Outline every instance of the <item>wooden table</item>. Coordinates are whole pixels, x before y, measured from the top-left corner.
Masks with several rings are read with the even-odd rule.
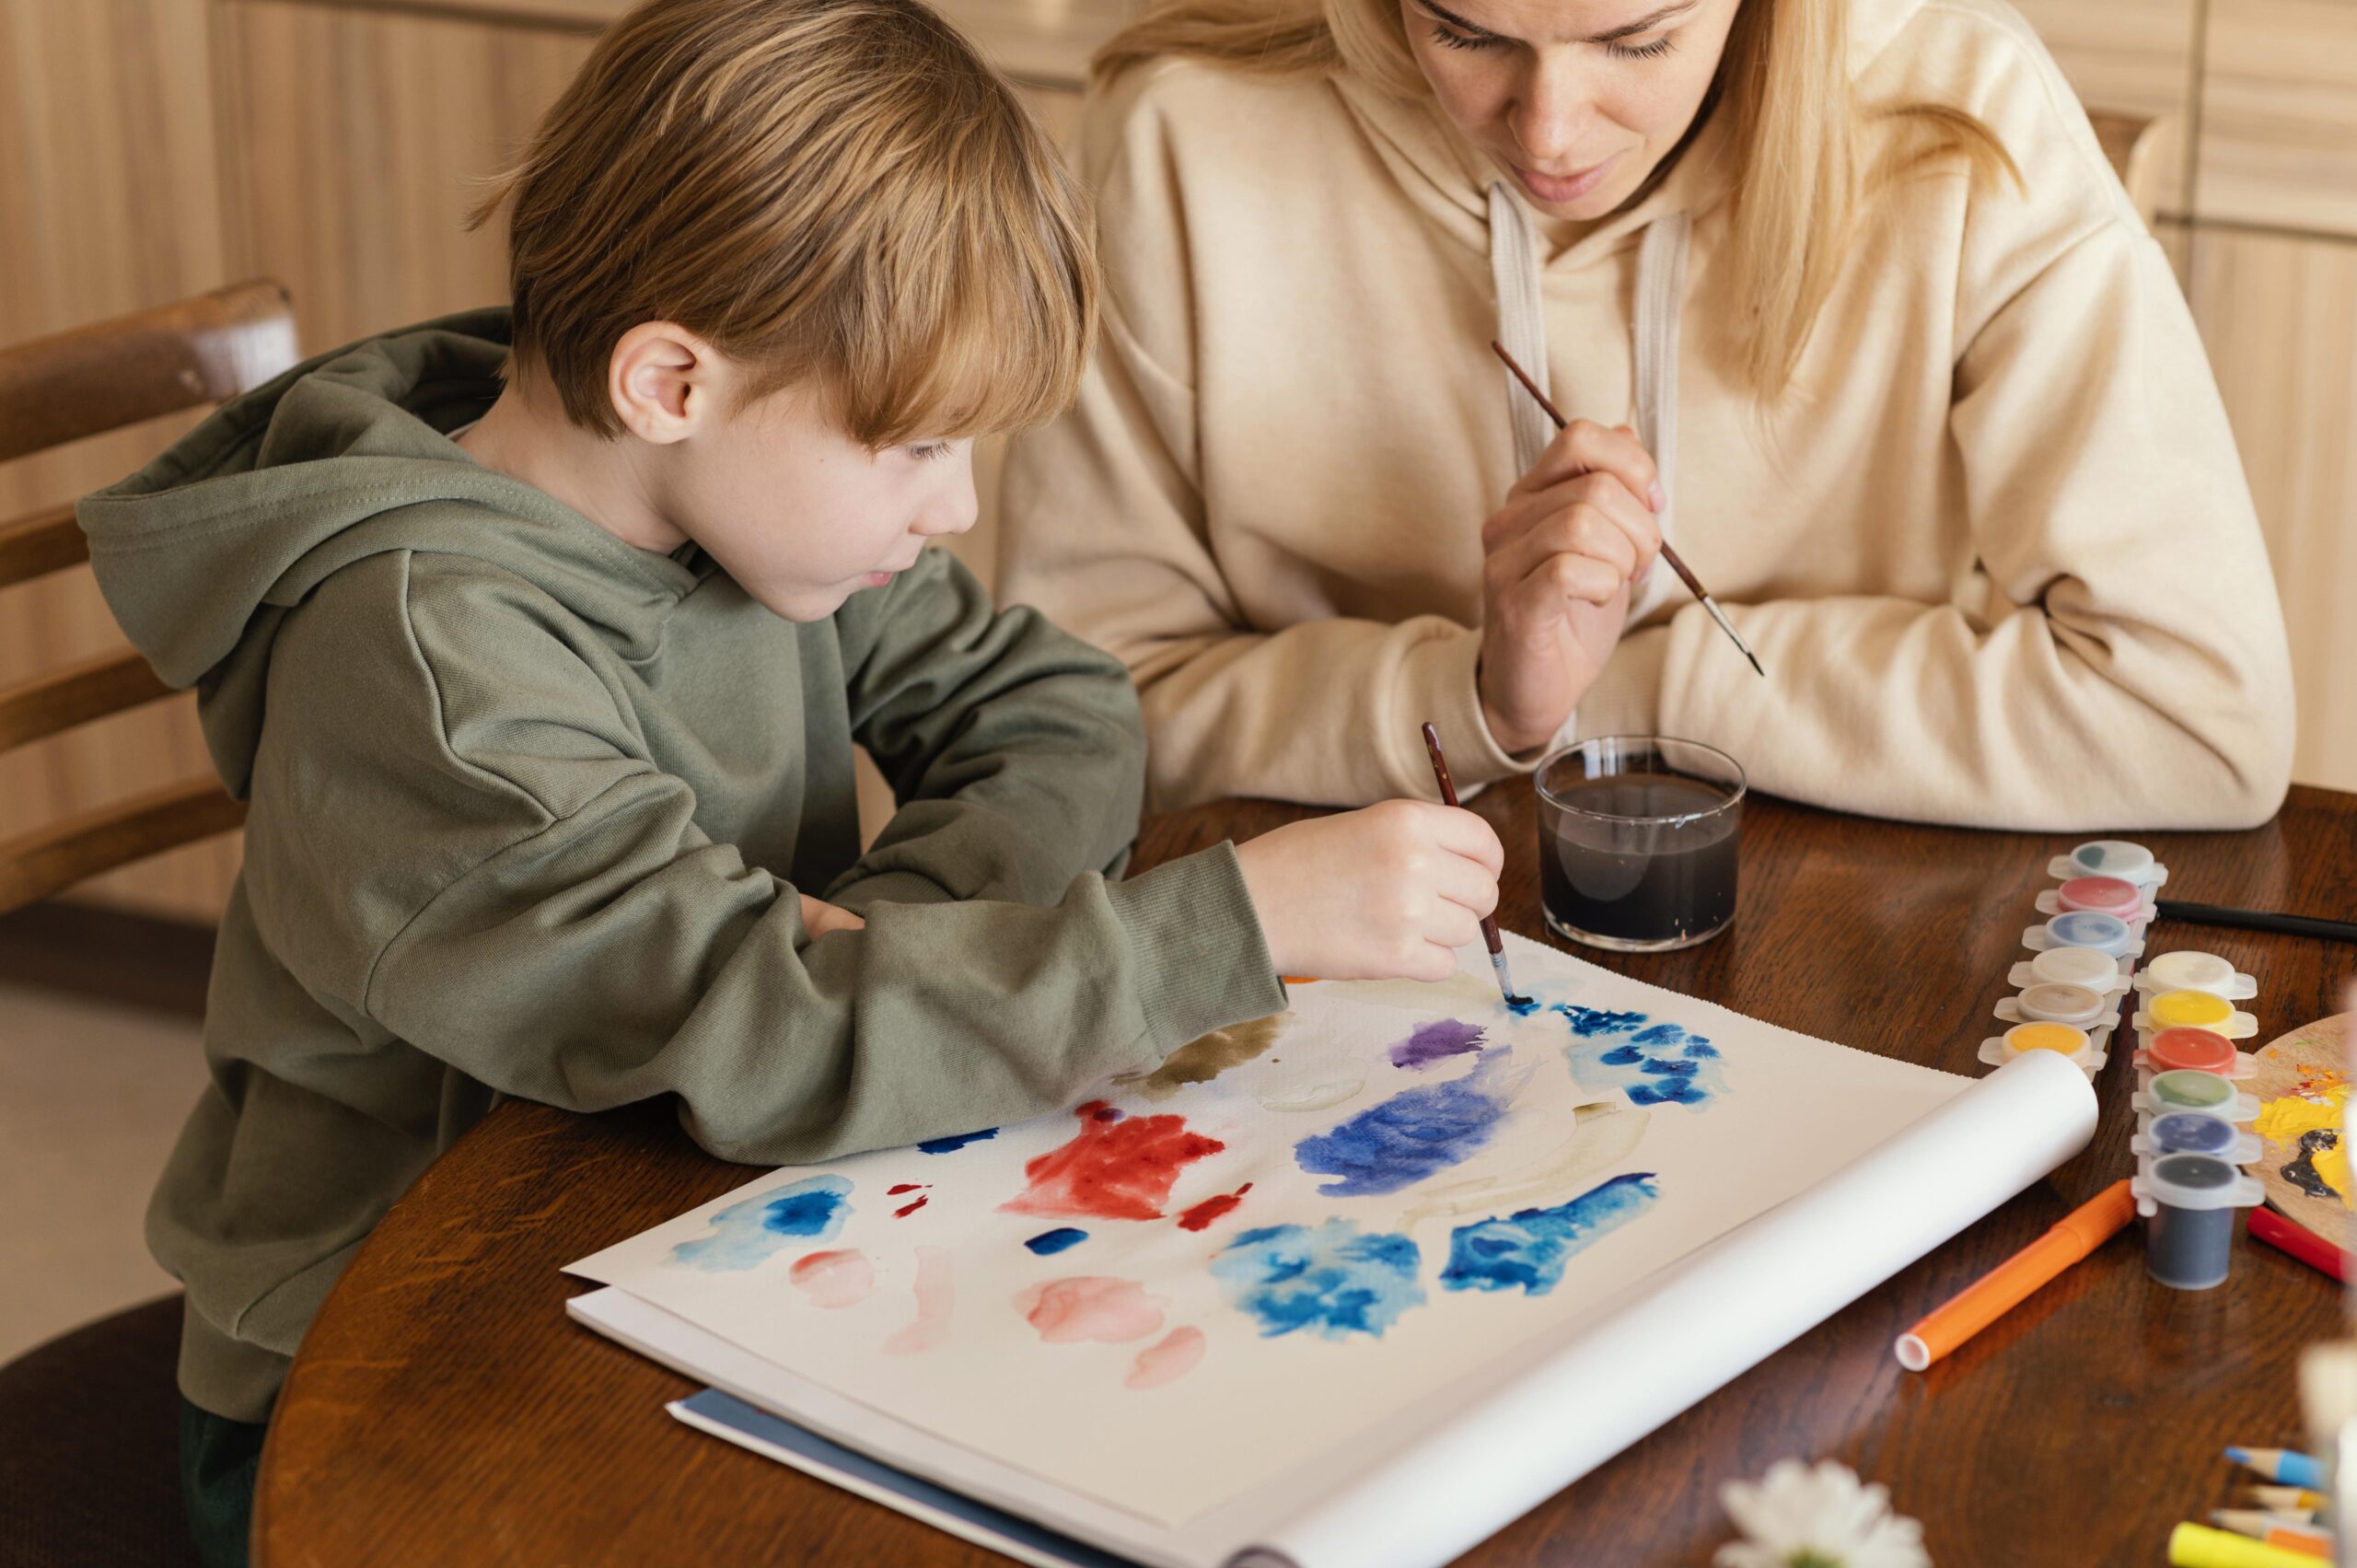
[[[696,1150],[659,1103],[587,1118],[515,1102],[497,1109],[424,1177],[358,1253],[305,1342],[276,1416],[258,1489],[257,1561],[270,1568],[360,1564],[748,1562],[939,1568],[1004,1561],[676,1423],[661,1409],[693,1385],[566,1320],[561,1265],[719,1195],[753,1174]],[[2336,1295],[2320,1274],[2245,1239],[2226,1287],[2188,1295],[2149,1283],[2133,1229],[1923,1376],[1900,1372],[1889,1351],[1895,1333],[2129,1167],[2131,1070],[2119,1053],[2101,1075],[2102,1125],[2086,1155],[1480,1546],[1467,1564],[1701,1564],[1727,1532],[1717,1489],[1787,1456],[1838,1458],[1888,1487],[1945,1568],[2159,1562],[2169,1525],[2225,1503],[2234,1481],[2218,1451],[2230,1441],[2293,1446],[2299,1432],[2293,1368],[2301,1346],[2337,1331]],[[1747,807],[1738,921],[1724,937],[1682,954],[1590,960],[1794,1028],[1965,1074],[1983,1072],[1975,1058],[2051,856],[2075,838],[1977,833],[1865,821],[1757,798]],[[2338,914],[2357,901],[2357,796],[2298,788],[2277,820],[2247,834],[2135,834],[2172,867],[2168,892],[2189,900]],[[2338,1010],[2357,951],[2318,941],[2163,925],[2154,948],[2204,947],[2260,977],[2263,1039]],[[1509,848],[1504,923],[1540,938],[1532,797],[1527,783],[1490,790],[1477,803]],[[1202,808],[1149,822],[1138,858],[1150,865],[1231,836],[1241,841],[1304,813],[1261,802]]]

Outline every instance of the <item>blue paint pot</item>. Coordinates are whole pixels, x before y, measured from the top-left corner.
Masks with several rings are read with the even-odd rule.
[[[2047,920],[2044,929],[2049,941],[2056,947],[2089,948],[2117,957],[2135,944],[2137,938],[2127,923],[2117,916],[2097,911],[2082,910],[2061,912]]]

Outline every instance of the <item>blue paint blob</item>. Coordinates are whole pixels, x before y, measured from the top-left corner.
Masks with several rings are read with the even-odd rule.
[[[1676,1023],[1654,1023],[1643,1012],[1615,1013],[1560,1005],[1554,1009],[1565,1016],[1576,1041],[1567,1052],[1576,1078],[1586,1087],[1621,1089],[1635,1106],[1674,1104],[1701,1109],[1725,1091],[1720,1053],[1706,1037],[1690,1034]]]
[[[1405,1311],[1427,1299],[1417,1279],[1422,1259],[1414,1241],[1401,1233],[1363,1233],[1349,1220],[1331,1218],[1314,1230],[1292,1224],[1253,1228],[1240,1234],[1211,1261],[1210,1269],[1233,1306],[1256,1319],[1264,1339],[1306,1330],[1332,1342],[1358,1332],[1379,1338]]]
[[[710,1272],[751,1270],[792,1243],[828,1240],[837,1234],[853,1210],[846,1201],[853,1183],[839,1175],[827,1174],[807,1178],[732,1205],[709,1216],[713,1235],[675,1245],[671,1260]]]
[[[970,1132],[928,1140],[917,1144],[920,1152],[928,1155],[944,1155],[954,1152],[972,1144],[994,1138],[998,1129],[992,1127]]]
[[[1652,1172],[1618,1176],[1558,1207],[1523,1209],[1509,1215],[1456,1227],[1451,1236],[1449,1260],[1441,1276],[1441,1283],[1451,1291],[1522,1289],[1527,1295],[1545,1295],[1560,1283],[1568,1259],[1646,1210],[1660,1196]]]
[[[1541,1005],[1536,998],[1527,997],[1506,998],[1504,1004],[1509,1011],[1518,1016],[1527,1016],[1536,1012]]]
[[[1088,1232],[1069,1226],[1052,1229],[1028,1238],[1024,1245],[1033,1253],[1042,1256],[1051,1256],[1064,1251],[1088,1238]]]
[[[1585,1039],[1631,1032],[1648,1021],[1648,1016],[1641,1012],[1618,1013],[1608,1010],[1592,1009],[1569,1004],[1556,1004],[1552,1010],[1564,1016],[1573,1035]]]
[[[1394,1193],[1469,1157],[1487,1144],[1508,1109],[1518,1082],[1501,1082],[1511,1059],[1506,1051],[1488,1054],[1469,1074],[1450,1082],[1404,1090],[1325,1132],[1301,1140],[1295,1146],[1296,1162],[1305,1172],[1341,1178],[1318,1188],[1321,1196],[1353,1197]]]
[[[1394,1065],[1407,1069],[1420,1069],[1451,1057],[1480,1051],[1486,1035],[1482,1027],[1450,1018],[1440,1018],[1420,1026],[1406,1040],[1392,1047],[1388,1055]]]

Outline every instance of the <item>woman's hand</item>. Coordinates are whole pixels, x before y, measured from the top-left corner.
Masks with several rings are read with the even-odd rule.
[[[1236,852],[1272,961],[1280,974],[1335,980],[1405,978],[1437,981],[1456,973],[1455,949],[1479,938],[1479,921],[1495,908],[1504,855],[1496,834],[1484,819],[1462,809],[1418,801],[1395,800],[1351,812],[1288,824],[1243,843]]]
[[[1631,586],[1643,580],[1661,547],[1655,514],[1666,503],[1653,459],[1631,431],[1576,419],[1562,430],[1484,524],[1483,612],[1478,685],[1484,718],[1500,747],[1510,753],[1528,752],[1550,740],[1599,673],[1624,629]]]

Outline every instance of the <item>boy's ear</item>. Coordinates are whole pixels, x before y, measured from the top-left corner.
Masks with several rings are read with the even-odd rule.
[[[698,432],[719,406],[719,393],[729,370],[725,358],[705,340],[671,321],[649,321],[630,329],[617,343],[609,361],[608,396],[624,428],[641,438],[658,445],[674,443]]]

